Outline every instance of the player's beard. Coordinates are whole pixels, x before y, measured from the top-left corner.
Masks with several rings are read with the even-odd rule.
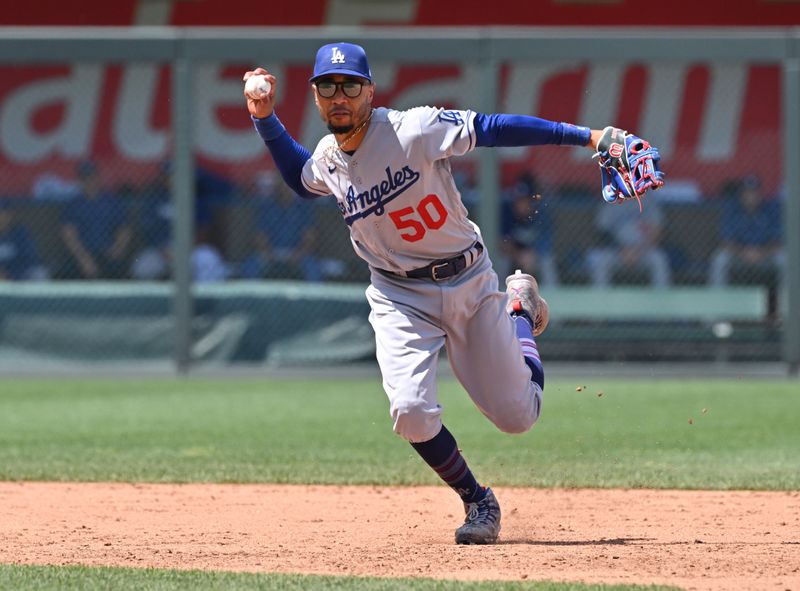
[[[328,130],[332,133],[336,135],[341,135],[346,134],[353,130],[355,126],[353,124],[340,126],[336,126],[329,122],[327,125]]]
[[[358,122],[355,122],[355,116],[350,118],[354,120],[354,122],[348,125],[335,125],[329,120],[327,123],[327,129],[332,133],[336,135],[341,135],[349,133],[368,116],[371,107],[365,103],[361,108],[359,114]]]

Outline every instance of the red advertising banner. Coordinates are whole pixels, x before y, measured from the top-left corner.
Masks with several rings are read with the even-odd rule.
[[[618,125],[649,139],[660,148],[671,186],[684,179],[712,197],[727,180],[749,173],[759,173],[773,191],[780,187],[781,77],[779,64],[680,62],[657,65],[629,60],[620,64],[519,62],[504,64],[499,97],[499,112],[522,113],[593,126]],[[159,64],[113,65],[55,63],[47,67],[0,67],[0,194],[28,196],[41,181],[73,178],[75,165],[88,157],[98,162],[108,182],[137,182],[150,175],[170,154],[169,69]],[[261,3],[255,11],[251,3],[126,0],[111,3],[94,0],[65,0],[42,10],[34,3],[15,3],[0,14],[0,25],[101,25],[248,26],[303,25],[436,26],[440,25],[613,26],[789,26],[800,22],[800,2],[706,0],[702,2],[675,0],[660,10],[641,10],[641,4],[630,0],[520,0],[504,3],[503,10],[490,10],[478,0],[402,0],[370,3],[345,0],[311,0],[299,3]],[[241,73],[255,64],[205,64],[196,71],[192,119],[197,158],[203,165],[240,179],[271,165],[246,113],[242,98]],[[377,84],[376,104],[402,108],[425,104],[471,109],[478,102],[477,78],[468,66],[419,67],[412,64],[374,65]],[[261,63],[280,75],[278,114],[289,130],[311,149],[324,132],[307,88],[308,68]],[[524,168],[553,186],[569,183],[597,183],[592,166],[564,166],[564,151],[552,148],[502,149],[505,181]]]
[[[370,2],[346,0],[305,0],[301,2],[266,2],[258,4],[223,0],[158,0],[118,0],[114,2],[99,0],[63,0],[49,3],[46,10],[37,2],[8,3],[0,14],[0,25],[53,25],[82,26],[91,25],[124,26],[136,24],[154,24],[184,26],[307,26],[330,25],[488,26],[495,25],[532,26],[788,26],[800,24],[800,3],[790,0],[673,0],[649,7],[636,0],[507,0],[495,7],[482,0],[393,0],[389,2]]]
[[[780,69],[777,65],[696,63],[599,65],[591,63],[557,64],[521,62],[504,64],[500,89],[499,112],[522,113],[597,127],[612,123],[645,136],[660,148],[670,181],[686,179],[698,184],[704,194],[712,196],[726,180],[757,172],[776,189],[781,175],[779,153],[781,138]],[[27,195],[44,175],[72,178],[76,163],[88,158],[96,160],[109,182],[138,182],[170,156],[169,69],[156,63],[115,66],[76,64],[47,67],[0,68],[0,169],[4,195]],[[241,76],[248,65],[205,64],[196,71],[192,120],[197,159],[205,166],[238,178],[272,165],[249,119],[243,100]],[[470,109],[477,100],[474,70],[457,66],[379,66],[375,68],[377,87],[375,104],[403,108],[423,104]],[[276,111],[292,134],[311,150],[325,131],[308,92],[308,68],[266,65],[279,76],[279,101]],[[521,169],[532,169],[546,184],[596,183],[596,171],[590,166],[564,166],[564,148],[535,147],[501,150],[506,177]]]

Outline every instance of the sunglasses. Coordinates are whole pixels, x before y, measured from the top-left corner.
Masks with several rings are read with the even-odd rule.
[[[344,82],[322,81],[317,82],[316,85],[317,92],[321,98],[332,98],[336,93],[339,87],[347,98],[355,98],[359,96],[365,83],[358,81],[351,81],[349,80]]]

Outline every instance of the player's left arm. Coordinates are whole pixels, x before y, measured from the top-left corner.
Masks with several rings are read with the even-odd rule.
[[[664,183],[664,174],[660,168],[660,156],[657,149],[646,141],[621,129],[609,126],[601,130],[538,118],[533,116],[500,114],[487,115],[476,113],[474,120],[476,140],[476,146],[493,147],[503,146],[562,145],[584,146],[594,150],[601,169],[602,195],[607,202],[620,202],[632,198],[638,199],[649,189],[659,189]]]
[[[474,120],[477,147],[512,147],[542,145],[571,145],[595,148],[601,132],[585,127],[560,122],[556,122],[532,116],[504,114],[495,114],[489,115],[476,113]]]
[[[595,148],[599,133],[595,134],[589,128],[563,123],[555,122],[533,116],[504,114],[494,114],[488,115],[472,111],[462,111],[428,107],[419,107],[409,112],[415,114],[419,124],[419,136],[425,147],[425,154],[430,160],[461,155],[477,147],[514,147],[553,144],[551,145],[575,145]]]

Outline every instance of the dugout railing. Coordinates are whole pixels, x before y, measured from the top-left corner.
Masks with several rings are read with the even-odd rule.
[[[167,64],[170,69],[170,146],[172,201],[177,211],[173,231],[175,262],[171,284],[157,287],[160,293],[166,288],[169,300],[170,352],[178,370],[186,372],[197,358],[198,296],[192,285],[190,262],[194,236],[195,202],[195,157],[192,84],[199,68],[208,60],[242,64],[274,62],[307,65],[316,48],[322,43],[345,39],[366,45],[373,62],[424,64],[460,64],[476,82],[468,99],[469,106],[487,112],[499,111],[501,88],[506,82],[504,64],[522,56],[542,62],[601,62],[619,60],[619,45],[629,43],[637,46],[637,61],[668,65],[677,61],[741,62],[778,64],[781,76],[780,121],[782,143],[765,157],[781,162],[785,203],[783,218],[787,262],[785,280],[777,307],[781,312],[777,327],[773,321],[760,342],[796,372],[800,359],[800,165],[800,33],[795,29],[656,28],[637,31],[597,28],[523,28],[383,29],[339,28],[331,29],[153,28],[0,28],[0,62],[6,66],[65,63]],[[496,150],[485,150],[475,164],[481,203],[477,216],[488,244],[498,243],[503,155]],[[617,343],[635,343],[629,333],[612,324],[604,327],[604,338],[615,335]],[[34,288],[57,296],[70,286],[45,284]],[[74,289],[94,291],[104,298],[104,286],[88,284]],[[129,284],[113,288],[138,293],[149,287]],[[219,285],[213,289],[237,293],[237,285]],[[578,327],[577,338],[594,334]],[[680,330],[676,337],[663,341],[681,343]],[[660,306],[669,305],[668,299],[654,299]],[[582,298],[592,298],[591,290],[585,289]],[[764,293],[757,286],[752,293]],[[576,321],[597,322],[575,317]]]

